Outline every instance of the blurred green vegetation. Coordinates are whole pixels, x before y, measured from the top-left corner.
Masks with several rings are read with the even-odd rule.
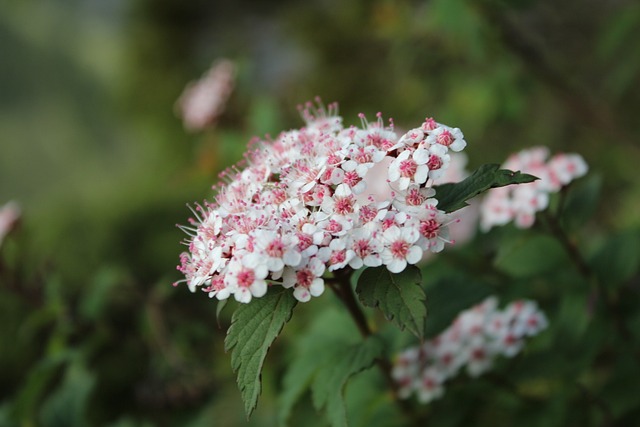
[[[0,246],[0,426],[55,426],[246,425],[242,405],[222,342],[231,310],[224,311],[219,328],[213,301],[173,286],[183,233],[173,226],[190,216],[185,204],[208,198],[219,171],[239,160],[249,138],[301,125],[295,106],[318,95],[328,102],[337,101],[347,122],[357,123],[357,113],[391,115],[400,129],[414,127],[428,115],[465,131],[471,168],[487,162],[501,162],[511,152],[537,144],[582,154],[602,185],[600,202],[578,207],[566,221],[567,226],[588,207],[594,214],[576,235],[603,281],[609,281],[632,331],[640,329],[638,262],[640,129],[637,118],[640,103],[640,5],[633,0],[602,1],[386,0],[235,1],[225,2],[162,0],[19,0],[0,3],[0,204],[15,199],[24,210],[20,226]],[[609,328],[587,318],[576,274],[553,273],[558,263],[549,262],[542,281],[538,269],[517,268],[541,250],[553,254],[557,247],[506,229],[524,241],[518,253],[505,251],[491,270],[477,251],[494,252],[495,235],[480,237],[471,249],[443,255],[442,267],[430,266],[426,294],[442,280],[461,284],[509,275],[515,278],[512,289],[499,288],[500,295],[538,298],[550,317],[553,331],[533,344],[548,352],[535,352],[510,368],[532,399],[523,402],[483,381],[456,388],[431,406],[439,425],[496,425],[517,420],[523,425],[606,425],[611,419],[630,426],[640,414],[640,404],[632,388],[638,381],[637,345],[608,335]],[[216,127],[200,134],[186,134],[173,107],[185,84],[201,75],[215,58],[228,57],[238,63],[237,87]],[[276,398],[291,353],[288,346],[336,302],[328,295],[300,308],[267,358],[262,400],[249,425],[276,425]],[[292,425],[325,425],[325,419],[312,416],[309,398],[295,410]],[[367,381],[358,378],[346,398],[355,407],[366,405]],[[433,298],[466,300],[467,288],[456,284]],[[467,262],[475,276],[450,277],[459,261]],[[380,425],[393,425],[393,411],[381,408]],[[436,326],[447,324],[435,307],[429,307]],[[485,294],[474,288],[469,305]],[[614,351],[628,344],[635,354]],[[597,344],[582,347],[586,334]],[[362,418],[353,425],[370,425]]]

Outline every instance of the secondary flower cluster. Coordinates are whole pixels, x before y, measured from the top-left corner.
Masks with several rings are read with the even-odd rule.
[[[221,174],[225,182],[217,188],[215,202],[197,205],[191,225],[183,228],[190,236],[186,242],[190,251],[182,254],[179,269],[185,276],[184,280],[193,292],[201,286],[212,298],[225,299],[232,295],[241,303],[266,294],[268,284],[293,288],[293,295],[302,302],[319,295],[324,291],[323,273],[348,268],[355,269],[385,265],[389,271],[396,273],[421,260],[425,251],[439,252],[448,241],[449,216],[438,209],[432,182],[443,175],[450,162],[449,150],[460,151],[467,145],[459,129],[447,127],[429,118],[420,126],[399,137],[393,130],[393,125],[385,126],[379,113],[377,122],[368,123],[361,114],[362,128],[343,126],[335,104],[327,108],[307,104],[301,111],[306,127],[282,133],[272,141],[254,140],[245,156],[244,169],[236,167]],[[384,173],[390,190],[388,198],[381,198],[368,191],[367,182],[372,173]],[[380,163],[387,166],[380,172]]]
[[[583,158],[577,154],[557,154],[548,160],[549,152],[546,147],[533,147],[514,154],[504,163],[503,168],[518,171],[536,176],[541,179],[530,183],[493,189],[485,197],[481,207],[481,228],[485,231],[496,225],[503,225],[514,220],[517,227],[524,228],[531,227],[535,221],[535,213],[547,208],[549,201],[549,194],[556,192],[573,180],[586,174],[588,167]]]
[[[476,377],[490,369],[495,358],[500,355],[510,357],[516,355],[523,347],[525,338],[535,335],[547,326],[547,319],[534,302],[521,300],[512,303],[503,310],[497,310],[497,298],[490,297],[480,304],[459,314],[451,326],[435,338],[418,347],[411,348],[401,353],[397,358],[393,367],[392,376],[400,384],[399,395],[407,399],[414,392],[421,403],[426,403],[444,395],[444,383],[464,368],[470,376]]]

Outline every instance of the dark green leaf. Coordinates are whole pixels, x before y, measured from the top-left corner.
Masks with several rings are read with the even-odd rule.
[[[468,309],[474,305],[479,303],[492,294],[493,290],[483,283],[461,273],[456,273],[439,279],[427,287],[426,291],[429,296],[428,304],[430,313],[429,321],[425,328],[426,336],[431,337],[441,332],[452,323],[456,316],[462,311]]]
[[[344,348],[359,342],[359,334],[352,319],[347,315],[346,310],[339,310],[335,307],[327,307],[314,317],[312,323],[305,328],[305,333],[293,343],[293,353],[290,360],[287,364],[287,369],[283,381],[282,391],[280,395],[278,416],[280,425],[288,425],[290,416],[295,405],[302,396],[305,390],[309,388],[315,375],[320,368],[328,364]]]
[[[88,370],[82,363],[74,363],[68,367],[63,381],[60,387],[44,402],[40,415],[40,425],[48,427],[62,427],[87,426],[87,421],[85,413],[86,407],[86,403],[95,384],[95,375]]]
[[[438,200],[438,208],[447,212],[452,212],[467,206],[466,201],[492,188],[502,187],[513,184],[521,184],[535,181],[537,178],[531,175],[499,168],[501,167],[497,164],[485,164],[479,168],[471,175],[461,182],[444,184],[434,187],[436,191],[436,197]]]
[[[375,360],[381,356],[383,349],[383,341],[376,336],[371,336],[363,342],[358,343],[334,353],[332,360],[321,368],[315,377],[312,387],[314,406],[319,410],[326,408],[330,423],[334,427],[347,425],[346,411],[343,394],[345,385],[350,377],[372,366]]]
[[[562,246],[555,238],[545,235],[533,235],[524,237],[507,242],[501,246],[495,259],[494,264],[496,268],[514,277],[521,278],[535,276],[552,270],[563,263],[568,262],[565,252]]]
[[[640,266],[640,233],[627,230],[626,231],[608,238],[591,259],[590,263],[601,282],[606,285],[620,285],[632,278],[637,273]]]
[[[582,226],[592,217],[596,210],[600,196],[602,185],[602,177],[599,175],[590,175],[570,186],[567,193],[565,202],[560,213],[560,217],[563,223],[568,229],[573,230],[577,229]]]
[[[291,318],[293,310],[297,302],[289,290],[281,288],[271,288],[264,297],[254,299],[248,304],[241,304],[233,314],[232,323],[225,340],[225,351],[232,350],[231,364],[233,369],[237,374],[237,381],[245,406],[246,413],[249,417],[256,406],[261,390],[261,371],[268,349],[279,334],[286,322]]]
[[[356,290],[362,303],[370,307],[379,307],[387,318],[394,321],[401,329],[406,328],[421,340],[424,334],[424,324],[426,316],[425,295],[421,285],[422,279],[420,270],[414,266],[408,266],[403,272],[396,274],[390,273],[385,266],[365,269],[358,280]]]
[[[229,300],[227,299],[222,299],[224,300],[219,300],[216,307],[216,319],[218,323],[218,326],[220,326],[220,317],[221,313],[227,304]]]

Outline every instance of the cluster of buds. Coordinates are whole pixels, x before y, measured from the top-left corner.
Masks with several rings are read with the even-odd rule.
[[[409,348],[397,356],[393,369],[392,375],[399,385],[399,395],[404,398],[409,398],[414,392],[421,403],[426,403],[444,395],[444,383],[464,368],[470,376],[477,377],[491,368],[494,360],[498,356],[514,357],[523,348],[525,338],[535,335],[547,326],[547,319],[534,302],[521,300],[512,303],[503,310],[497,310],[497,298],[490,297],[480,304],[460,313],[449,328],[433,339],[418,347]]]
[[[182,118],[185,128],[192,132],[201,131],[215,122],[225,109],[227,101],[233,90],[235,82],[236,66],[231,60],[221,59],[213,63],[211,67],[202,78],[189,84],[182,93],[176,104],[176,110]]]
[[[450,151],[460,151],[467,145],[459,129],[445,126],[429,118],[419,127],[399,136],[394,132],[392,121],[386,127],[379,113],[375,122],[370,123],[361,115],[362,127],[344,127],[335,103],[327,107],[309,104],[300,109],[307,126],[300,129],[284,132],[272,140],[254,140],[246,153],[243,168],[235,167],[222,173],[223,184],[218,186],[215,201],[196,206],[191,225],[182,227],[189,236],[185,243],[190,250],[183,253],[178,268],[185,276],[184,281],[193,292],[199,288],[221,300],[233,295],[236,300],[245,303],[266,293],[268,286],[277,285],[292,289],[296,300],[305,301],[324,292],[324,273],[344,269],[384,266],[393,273],[401,272],[410,264],[418,263],[426,252],[440,252],[449,241],[448,226],[452,219],[437,207],[433,181],[442,177],[450,162]],[[382,197],[368,188],[368,180],[383,173],[387,190]]]
[[[535,213],[546,209],[549,203],[549,194],[557,192],[573,180],[586,174],[588,167],[583,158],[577,154],[557,154],[548,160],[549,152],[546,147],[533,147],[512,155],[503,166],[506,169],[515,170],[536,176],[541,179],[530,183],[493,189],[485,197],[481,207],[481,228],[485,231],[496,225],[504,225],[513,220],[518,228],[530,228],[535,221]]]

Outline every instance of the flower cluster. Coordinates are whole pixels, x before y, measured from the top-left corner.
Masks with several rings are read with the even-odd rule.
[[[443,175],[450,162],[450,151],[460,151],[467,145],[459,129],[442,125],[429,118],[420,126],[399,137],[393,130],[393,125],[385,126],[379,113],[377,121],[370,123],[361,115],[362,127],[344,127],[335,103],[327,108],[308,104],[300,111],[307,125],[301,129],[284,132],[272,140],[254,140],[245,155],[244,168],[235,167],[222,174],[223,184],[218,186],[215,201],[196,206],[191,226],[181,228],[190,235],[186,242],[190,251],[182,254],[179,269],[185,276],[184,280],[193,292],[199,287],[219,299],[233,298],[244,303],[265,294],[270,284],[293,288],[293,295],[301,302],[324,292],[324,273],[347,268],[386,266],[389,271],[396,273],[421,260],[425,252],[440,252],[448,240],[449,215],[438,209],[432,182]],[[383,197],[367,188],[372,175],[384,174],[389,196]]]
[[[232,60],[222,59],[213,63],[211,67],[200,80],[190,83],[185,89],[176,103],[176,109],[182,118],[185,128],[190,132],[201,131],[213,123],[225,109],[227,101],[234,87],[236,67]]]
[[[557,154],[548,160],[549,152],[546,147],[533,147],[512,155],[502,167],[533,175],[541,179],[530,183],[492,189],[484,199],[481,208],[481,228],[485,231],[496,225],[503,225],[513,220],[518,228],[527,228],[532,226],[535,221],[535,214],[548,206],[550,193],[558,192],[561,188],[573,180],[586,174],[588,167],[583,158],[577,154]]]
[[[399,383],[399,396],[406,398],[415,393],[420,402],[426,403],[442,396],[444,392],[444,383],[464,368],[470,376],[476,377],[490,369],[495,358],[500,355],[510,357],[516,355],[523,347],[525,338],[535,335],[547,326],[547,319],[534,302],[521,300],[510,304],[502,311],[497,309],[497,298],[490,297],[480,304],[459,314],[451,326],[435,338],[418,347],[410,348],[397,356],[391,376]]]

